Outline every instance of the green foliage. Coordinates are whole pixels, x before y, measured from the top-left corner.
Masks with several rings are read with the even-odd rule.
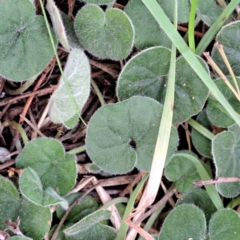
[[[92,240],[100,239],[109,240],[114,240],[116,236],[116,231],[112,228],[108,226],[104,225],[100,223],[102,221],[110,218],[111,214],[111,212],[107,210],[99,210],[87,216],[69,228],[64,230],[65,237],[70,240],[83,240],[87,239]]]
[[[114,104],[109,104],[100,108],[92,117],[88,125],[86,140],[86,145],[88,154],[93,162],[97,165],[104,171],[114,174],[122,174],[130,171],[135,167],[146,172],[150,170],[153,153],[156,141],[159,124],[163,106],[154,100],[146,97],[135,96],[127,100]],[[173,153],[177,147],[178,139],[176,130],[172,127],[172,131],[167,160]]]
[[[193,182],[196,181],[200,180],[200,177],[196,167],[193,162],[186,158],[181,156],[175,156],[173,155],[170,161],[166,167],[165,168],[165,175],[167,179],[173,182],[177,181],[176,182],[176,186],[179,192],[184,193],[194,189],[194,187]],[[186,151],[180,151],[180,153],[186,153],[196,157],[196,155],[190,152]]]
[[[235,211],[228,209],[224,209],[222,210],[217,212],[213,215],[209,224],[209,235],[211,240],[227,240],[225,239],[238,240],[240,237],[240,221],[239,216]]]
[[[210,101],[209,101],[206,110],[207,108],[207,114],[208,118],[212,124],[213,124],[220,127],[227,127],[233,124],[234,122],[233,120],[221,105],[219,106],[218,102],[213,98],[211,97]],[[229,102],[236,111],[236,112],[240,112],[240,106],[239,102],[236,97],[223,80],[218,78],[215,82],[217,86],[218,87]],[[231,77],[228,77],[229,82],[233,85],[233,81],[232,81]],[[240,78],[236,78],[238,85],[240,84]]]
[[[52,58],[54,53],[50,42],[46,26],[43,17],[35,15],[35,8],[29,0],[4,0],[0,2],[0,14],[1,18],[0,27],[0,75],[12,81],[24,81],[38,74],[48,65]]]
[[[135,29],[136,35],[135,40],[135,44],[138,48],[142,49],[158,45],[170,48],[171,46],[171,42],[163,30],[161,29],[156,21],[145,6],[142,1],[136,0],[130,0],[124,10],[131,19],[133,23]],[[186,0],[181,0],[178,10],[178,23],[188,22],[189,8],[189,2]],[[156,0],[162,7],[169,18],[173,21],[173,17],[174,1]]]
[[[60,78],[60,83],[58,87],[52,95],[50,101],[50,105],[49,114],[53,122],[57,123],[61,123],[70,128],[72,128],[77,124],[79,115],[79,111],[81,111],[89,96],[90,90],[90,82],[91,78],[90,73],[90,65],[88,59],[82,50],[78,49],[72,49],[69,55],[66,66],[64,70],[64,77]]]
[[[189,204],[184,204],[174,208],[170,214],[167,217],[164,222],[159,235],[159,240],[177,240],[175,239],[182,240],[191,239],[196,239],[200,240],[205,238],[206,230],[206,222],[204,214],[200,209],[193,205]]]
[[[77,36],[82,46],[88,51],[94,55],[100,58],[105,58],[115,60],[120,60],[125,58],[129,55],[131,50],[133,46],[134,34],[134,30],[131,21],[125,13],[118,9],[107,9],[105,13],[101,8],[96,5],[86,5],[79,11],[75,19],[74,25]]]
[[[211,140],[210,140],[204,136],[195,129],[193,127],[191,136],[192,138],[192,142],[196,150],[203,156],[210,158],[212,157],[211,150]],[[211,125],[209,121],[208,117],[206,113],[206,110],[202,110],[198,116],[197,117],[197,122],[201,124],[203,126],[210,131],[211,131]]]
[[[70,51],[70,48],[67,37],[63,22],[61,17],[61,13],[60,12],[56,6],[54,0],[48,0],[46,6],[47,9],[50,15],[54,30],[58,40],[66,50],[66,51]]]
[[[198,1],[197,12],[197,17],[200,18],[203,22],[209,26],[211,26],[217,19],[222,12],[221,8],[216,4],[216,1],[212,0],[206,0],[202,1]]]
[[[240,35],[239,37],[240,26],[240,22],[236,21],[226,25],[220,30],[216,37],[216,41],[220,44],[222,44],[225,53],[232,68],[235,75],[238,76],[240,75],[239,62],[240,51],[239,47]],[[230,74],[229,73],[225,64],[223,61],[221,56],[216,48],[213,48],[212,52],[212,56],[213,60],[217,63],[218,67],[222,70],[223,73],[228,74]]]
[[[122,100],[135,95],[140,95],[150,97],[155,99],[162,103],[164,103],[170,61],[170,50],[163,47],[154,47],[145,50],[132,58],[124,67],[119,76],[117,89],[118,97]],[[175,95],[173,123],[181,123],[199,112],[203,107],[208,95],[208,90],[197,75],[182,56],[176,60],[176,74]],[[199,60],[207,71],[209,70],[203,60],[199,58]]]
[[[97,210],[99,206],[98,205],[97,201],[92,197],[88,195],[87,195],[76,205],[74,207],[70,212],[67,217],[66,219],[66,223],[75,223],[80,220],[84,217],[92,213]],[[74,194],[67,195],[65,198],[66,200],[69,204],[70,206],[81,194],[79,193],[72,193]],[[60,220],[62,218],[65,211],[65,210],[62,206],[58,205],[56,210],[57,216]]]
[[[18,156],[16,160],[16,166],[19,168],[24,168],[31,167],[38,175],[41,181],[43,188],[45,189],[49,187],[53,188],[56,192],[62,196],[68,193],[75,184],[76,174],[77,173],[76,168],[75,156],[73,155],[66,154],[62,145],[59,141],[49,138],[38,138],[34,140],[25,145],[25,146],[21,153]]]
[[[21,193],[22,194],[29,200],[35,203],[43,206],[47,206],[54,205],[60,203],[62,203],[67,209],[68,205],[63,198],[60,197],[52,188],[48,187],[44,190],[40,179],[36,172],[32,169],[28,167],[22,173],[19,180],[19,184]]]
[[[214,138],[212,143],[213,157],[216,169],[216,178],[221,177],[238,177],[240,169],[240,154],[239,156],[240,150],[240,127],[235,124],[228,128],[228,131],[225,131],[219,134]],[[237,196],[240,192],[240,182],[235,182],[233,183],[222,183],[216,184],[217,189],[221,195],[225,197],[230,198]]]
[[[115,2],[115,0],[84,0],[84,2],[89,3],[101,5],[106,4],[113,2]]]
[[[50,209],[33,203],[24,198],[20,198],[17,190],[13,184],[7,179],[1,176],[0,177],[0,229],[5,229],[6,227],[5,221],[9,220],[16,221],[19,216],[20,220],[20,228],[23,234],[27,236],[37,240],[41,240],[44,236],[49,230],[52,216],[51,215]]]
[[[181,198],[178,199],[176,206],[178,206],[184,204],[193,204],[199,208],[203,211],[206,217],[206,220],[209,221],[211,217],[217,210],[206,191],[202,189],[193,189],[193,190],[182,195]]]

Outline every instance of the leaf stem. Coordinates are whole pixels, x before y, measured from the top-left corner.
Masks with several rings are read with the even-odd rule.
[[[204,167],[200,161],[195,157],[189,154],[183,153],[177,153],[173,156],[183,157],[188,159],[193,162],[202,180],[209,180],[211,179],[209,175]],[[224,208],[222,201],[217,191],[213,185],[206,185],[205,187],[208,194],[216,208],[219,210]]]
[[[225,22],[235,9],[238,4],[240,1],[238,0],[233,0],[229,2],[229,3],[218,18],[212,25],[201,40],[196,49],[196,52],[194,52],[198,55],[200,55],[202,54],[213,39],[216,34]],[[220,2],[220,0],[218,0],[219,2]],[[221,2],[223,3],[223,1],[221,1]]]
[[[97,85],[93,79],[91,79],[91,84],[96,94],[97,95],[100,102],[101,106],[105,105],[105,103],[104,98]]]
[[[189,17],[188,32],[188,40],[190,49],[194,52],[195,52],[195,44],[194,27],[196,11],[198,2],[198,0],[192,0],[191,5],[190,13]]]
[[[86,150],[86,146],[84,145],[79,147],[78,147],[71,150],[66,153],[70,154],[74,154],[72,155],[84,152]]]
[[[216,136],[207,129],[200,124],[196,121],[193,119],[191,118],[187,121],[189,125],[195,129],[204,136],[210,140],[214,140],[212,139]]]

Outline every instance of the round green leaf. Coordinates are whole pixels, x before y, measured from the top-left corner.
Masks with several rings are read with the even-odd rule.
[[[209,235],[211,240],[225,240],[229,239],[234,240],[239,240],[240,238],[240,222],[239,215],[234,211],[230,209],[224,209],[215,213],[212,217],[209,224]]]
[[[197,14],[198,18],[200,18],[203,22],[209,26],[210,26],[215,22],[222,12],[222,10],[216,3],[216,1],[212,0],[205,0],[203,1],[199,1],[197,5]]]
[[[59,203],[65,203],[67,209],[68,205],[65,199],[61,198],[53,189],[48,187],[48,188],[44,190],[40,179],[36,172],[32,169],[28,167],[22,173],[19,180],[19,185],[21,193],[29,200],[35,203],[40,205],[45,206],[55,205]]]
[[[117,92],[119,99],[123,100],[135,95],[147,96],[155,99],[162,103],[164,102],[170,61],[170,50],[163,47],[154,47],[145,50],[132,58],[125,66],[121,72],[118,79]],[[208,96],[208,89],[182,56],[176,60],[176,73],[175,96],[174,106],[173,123],[179,123],[183,122],[200,111],[203,107]],[[199,60],[208,72],[207,66],[203,60],[199,58]]]
[[[92,197],[90,195],[86,195],[77,205],[75,205],[68,215],[66,219],[66,222],[73,223],[75,223],[80,220],[84,217],[92,213],[98,209],[98,204],[96,200]],[[69,205],[70,205],[82,194],[78,193],[75,193],[68,195],[64,198],[68,201]],[[65,212],[65,210],[62,206],[58,205],[56,211],[57,216],[60,220],[62,218]]]
[[[87,152],[93,162],[102,170],[114,174],[122,174],[130,171],[135,167],[143,171],[149,171],[150,169],[158,132],[162,110],[162,105],[152,99],[145,97],[135,96],[131,98],[115,104],[109,104],[102,107],[93,115],[88,125],[86,140],[86,144]],[[178,138],[176,129],[172,128],[167,158],[168,160],[176,149],[178,142]]]
[[[240,29],[240,21],[236,21],[226,25],[220,30],[216,37],[216,40],[218,43],[223,45],[224,51],[232,68],[235,75],[238,76],[240,75],[239,61],[240,57],[240,46],[239,48],[240,37],[239,33]],[[225,64],[219,52],[216,48],[213,48],[212,53],[212,55],[211,53],[213,59],[221,70],[222,70],[224,74],[229,74],[229,73]]]
[[[203,213],[200,209],[193,205],[188,204],[184,204],[179,206],[174,208],[174,209],[167,217],[164,222],[159,235],[159,240],[182,240],[193,239],[200,240],[205,239],[206,229],[206,222],[205,217]]]
[[[174,154],[170,160],[170,163],[166,166],[164,172],[167,179],[173,182],[177,181],[176,182],[176,186],[179,192],[184,193],[185,193],[193,189],[194,189],[194,187],[193,182],[201,179],[197,170],[193,162],[188,159],[184,157],[174,156]],[[190,154],[196,157],[196,155],[191,152],[187,151],[181,151],[178,153],[185,153]]]
[[[20,224],[20,228],[24,235],[30,237],[35,240],[42,240],[50,228],[52,220],[52,215],[50,210],[49,207],[45,207],[38,205],[35,204],[23,198],[20,209],[16,212],[16,216],[20,216],[19,217],[21,221]]]
[[[216,169],[216,178],[221,177],[239,177],[240,167],[240,129],[238,125],[235,124],[229,127],[229,131],[223,132],[215,136],[212,142],[213,157]],[[235,197],[240,194],[240,182],[234,182],[232,183],[220,183],[215,185],[220,194],[226,197],[231,198]]]
[[[77,173],[76,166],[75,155],[66,154],[62,145],[59,141],[49,138],[38,138],[34,140],[25,145],[25,146],[21,153],[17,156],[16,163],[17,168],[23,168],[30,167],[37,173],[41,180],[44,189],[51,187],[58,193],[62,196],[68,193],[74,185]]]
[[[204,136],[199,132],[196,129],[192,128],[192,133],[191,138],[192,136],[192,142],[196,150],[203,156],[210,158],[212,157],[211,150],[211,140],[210,140]],[[211,125],[207,116],[205,108],[198,116],[196,120],[199,123],[207,129],[211,131]]]
[[[205,190],[201,189],[193,189],[192,191],[182,195],[178,200],[176,206],[178,206],[184,204],[193,204],[201,209],[204,213],[206,217],[207,222],[209,221],[211,217],[217,210],[215,206],[210,198],[208,194]]]
[[[20,200],[18,192],[13,183],[6,178],[0,176],[0,229],[4,229],[7,227],[6,226],[5,222],[10,219],[14,222],[17,218],[16,214],[19,208],[20,204]]]
[[[134,30],[131,21],[124,12],[118,9],[112,8],[106,10],[106,14],[99,6],[90,4],[83,7],[78,13],[75,19],[74,25],[76,34],[82,46],[88,51],[92,54],[100,58],[104,58],[116,60],[120,60],[125,58],[129,55],[133,45],[134,35]]]
[[[219,127],[227,127],[233,124],[234,120],[230,117],[226,111],[216,100],[211,98],[208,102],[207,109],[207,116],[211,123]],[[218,79],[214,81],[217,86],[222,93],[234,109],[236,112],[240,112],[240,105],[238,100],[236,97],[222,79],[218,78],[220,79]],[[231,77],[227,77],[229,81],[234,87],[233,82]],[[239,86],[240,84],[240,78],[236,77],[236,79]]]
[[[62,76],[61,78],[59,86],[54,92],[51,97],[51,102],[49,112],[50,117],[54,123],[64,123],[67,127],[72,128],[77,124],[79,111],[81,111],[89,96],[90,90],[90,79],[91,81],[90,65],[88,59],[85,54],[83,50],[79,49],[72,49],[69,55],[66,66],[64,70],[65,82]]]
[[[51,44],[44,20],[42,16],[35,16],[35,8],[29,0],[2,0],[0,3],[0,14],[1,18],[0,27],[0,75],[12,81],[21,81],[26,80],[38,74],[48,65],[52,58],[54,53]]]
[[[124,10],[131,19],[135,29],[135,44],[138,48],[143,49],[148,47],[157,46],[157,45],[171,48],[171,42],[165,33],[161,28],[147,8],[143,2],[138,0],[130,0]],[[188,22],[189,8],[189,2],[186,0],[181,0],[178,6],[178,23],[184,22]],[[173,21],[173,17],[174,1],[156,0],[161,6],[170,19]]]
[[[10,220],[14,222],[19,216],[20,222],[20,229],[23,234],[36,240],[41,240],[49,230],[52,218],[52,216],[49,208],[45,208],[39,205],[34,204],[25,199],[20,199],[18,192],[14,185],[7,179],[1,176],[0,177],[0,229],[5,229],[6,227],[5,221]]]

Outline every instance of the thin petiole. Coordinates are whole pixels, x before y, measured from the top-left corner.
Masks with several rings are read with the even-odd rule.
[[[194,27],[195,27],[194,25],[196,12],[198,1],[199,0],[192,0],[190,12],[189,18],[188,31],[188,37],[189,47],[194,53],[195,51],[195,44]]]
[[[226,84],[236,97],[240,102],[240,97],[236,91],[230,83],[224,74],[216,64],[210,56],[208,52],[206,52],[202,54],[206,57],[206,58],[208,62],[209,65],[216,71],[219,76]]]
[[[238,84],[236,78],[234,74],[231,66],[224,51],[223,46],[223,45],[218,43],[217,41],[214,45],[214,48],[215,46],[218,50],[224,62],[227,67],[230,74],[232,78],[236,89],[239,96],[240,96],[240,92]]]

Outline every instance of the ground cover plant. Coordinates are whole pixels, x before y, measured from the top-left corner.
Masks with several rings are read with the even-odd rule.
[[[226,1],[222,0],[180,0],[163,1],[159,0],[133,0],[125,1],[101,0],[67,1],[1,0],[0,5],[0,86],[1,90],[0,181],[0,239],[93,240],[99,239],[114,240],[155,239],[162,240],[209,239],[213,240],[240,239],[239,197],[240,191],[240,136],[239,43],[240,39],[239,0]]]

